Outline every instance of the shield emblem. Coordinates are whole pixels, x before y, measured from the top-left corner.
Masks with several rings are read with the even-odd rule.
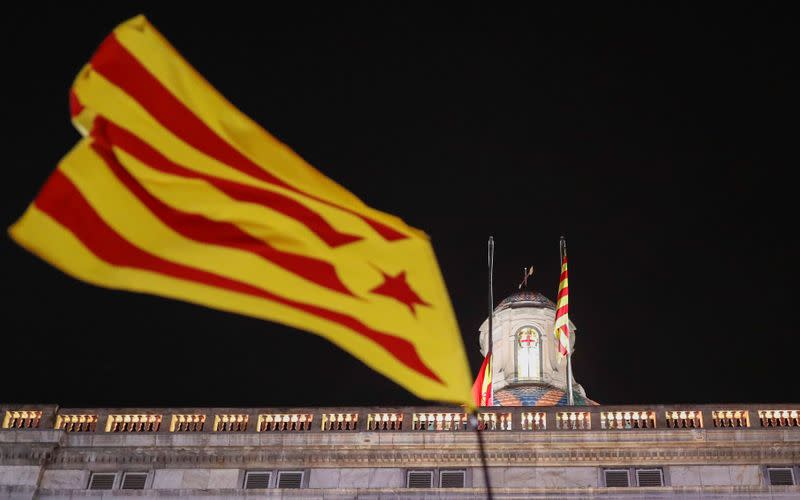
[[[520,347],[525,348],[530,348],[538,346],[538,336],[536,331],[530,328],[526,328],[519,331],[518,336],[518,343]]]

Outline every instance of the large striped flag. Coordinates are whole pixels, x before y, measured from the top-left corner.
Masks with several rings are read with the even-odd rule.
[[[569,309],[568,286],[568,273],[566,249],[566,244],[562,237],[561,244],[561,270],[557,301],[557,307],[554,328],[558,351],[560,354],[559,360],[569,355],[570,345],[570,335],[568,309]]]
[[[320,173],[233,106],[196,72],[142,15],[121,24],[108,36],[75,80],[69,94],[72,120],[84,138],[63,158],[25,214],[9,230],[16,242],[66,273],[99,286],[160,295],[285,324],[321,335],[422,398],[470,405],[469,369],[463,343],[429,238],[397,218],[370,208],[355,196]]]
[[[473,384],[472,391],[472,396],[475,406],[479,407],[484,406],[494,406],[492,386],[492,354],[491,352],[486,355],[476,378]]]

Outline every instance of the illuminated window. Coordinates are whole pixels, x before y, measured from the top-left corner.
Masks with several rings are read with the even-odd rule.
[[[203,430],[206,419],[206,415],[188,414],[173,414],[170,424],[170,432],[202,432]]]
[[[390,430],[397,431],[402,430],[403,417],[403,413],[369,413],[367,419],[367,428],[371,431]]]
[[[358,421],[358,413],[338,413],[336,414],[323,414],[321,418],[321,430],[324,431],[337,430],[341,431],[346,430],[356,430]]]
[[[8,429],[17,429],[38,428],[41,420],[42,411],[36,410],[12,410],[6,411],[1,428]]]
[[[517,331],[516,336],[517,370],[517,377],[520,379],[541,379],[541,335],[539,331],[532,327],[523,327]]]
[[[162,415],[142,414],[115,414],[108,417],[105,430],[107,432],[158,432],[162,419]]]
[[[214,416],[214,425],[213,430],[216,432],[246,432],[249,419],[248,414],[219,414]]]
[[[313,417],[313,414],[259,414],[258,429],[259,432],[274,431],[306,431],[310,430]]]
[[[59,414],[56,419],[55,429],[59,430],[63,430],[67,432],[93,432],[96,430],[96,426],[98,419],[97,415],[85,415],[81,414],[63,415]]]

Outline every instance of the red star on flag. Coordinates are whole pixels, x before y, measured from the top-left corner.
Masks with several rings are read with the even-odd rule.
[[[382,295],[395,299],[408,307],[413,315],[417,315],[414,306],[418,304],[426,306],[431,306],[427,302],[423,301],[416,292],[412,290],[406,279],[406,272],[402,271],[395,276],[392,276],[380,270],[383,277],[384,282],[369,292]]]

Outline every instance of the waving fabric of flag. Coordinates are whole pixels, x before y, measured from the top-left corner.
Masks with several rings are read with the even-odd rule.
[[[558,351],[561,355],[558,359],[562,359],[569,354],[570,344],[569,315],[568,314],[569,305],[568,290],[568,275],[567,260],[565,248],[562,248],[562,258],[561,271],[557,301],[557,307],[554,328]]]
[[[239,111],[194,70],[142,15],[120,25],[108,36],[76,78],[69,94],[72,120],[84,137],[62,160],[20,220],[9,229],[12,237],[21,245],[71,276],[100,286],[154,294],[281,323],[321,335],[422,398],[471,405],[470,375],[464,347],[433,250],[427,237],[395,217],[370,208],[352,194],[319,172]]]
[[[472,396],[475,406],[479,407],[494,406],[492,386],[492,353],[488,353],[485,357],[477,376],[473,384],[472,391]]]

